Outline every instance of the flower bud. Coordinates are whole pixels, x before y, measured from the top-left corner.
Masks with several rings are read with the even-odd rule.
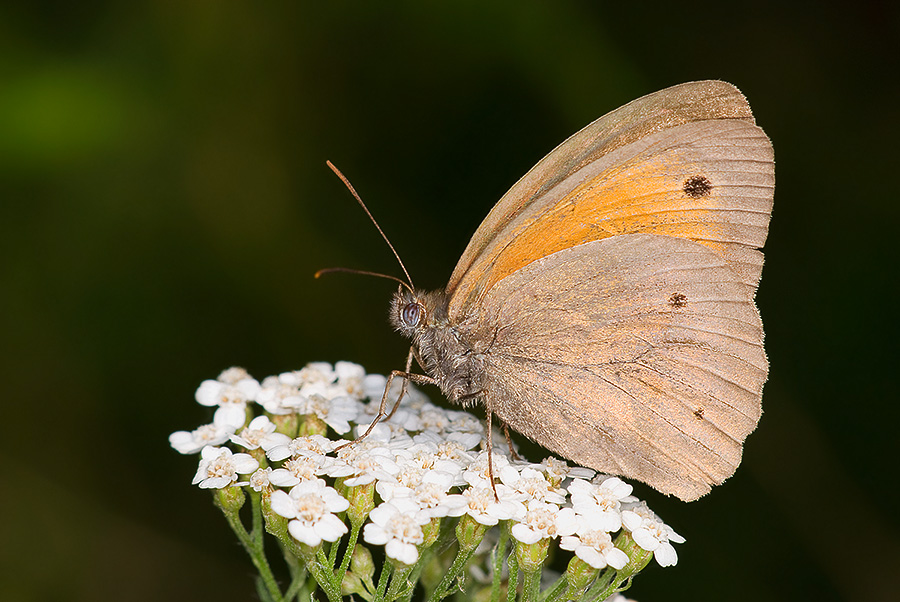
[[[600,571],[576,556],[572,557],[564,574],[568,585],[566,592],[566,599],[579,599],[590,584],[595,578]]]
[[[361,579],[351,571],[346,571],[342,579],[341,586],[341,592],[342,596],[347,596],[357,594],[365,598],[369,595],[365,588]]]
[[[526,573],[540,571],[548,555],[550,538],[543,538],[532,544],[524,544],[516,540],[515,551],[517,560],[522,571]]]
[[[375,486],[375,482],[370,483],[353,487],[348,487],[343,485],[343,479],[334,487],[351,503],[347,511],[347,516],[352,525],[362,525],[375,505],[374,500]]]
[[[440,533],[441,519],[437,517],[433,517],[430,522],[422,526],[422,529],[424,537],[423,543],[419,545],[419,549],[422,550],[426,549],[432,545],[437,539]]]
[[[328,427],[324,421],[315,414],[308,414],[302,416],[300,419],[298,436],[304,436],[317,435],[326,436]]]
[[[261,508],[265,523],[265,527],[266,531],[283,541],[291,539],[288,533],[288,519],[274,512],[271,507],[271,494],[267,495],[261,495]]]
[[[245,499],[245,495],[242,488],[238,486],[230,486],[214,490],[214,498],[215,502],[223,512],[235,514],[240,510],[244,503]]]
[[[357,575],[362,577],[368,581],[371,581],[375,572],[375,567],[372,555],[368,548],[362,545],[357,545],[352,554],[350,562],[350,570]]]
[[[456,534],[459,544],[461,550],[474,550],[481,542],[486,532],[487,527],[477,521],[467,514],[463,514],[456,528]]]
[[[291,413],[289,414],[280,414],[271,416],[271,420],[276,426],[276,432],[284,434],[293,439],[297,436],[299,418],[296,413]]]
[[[627,530],[623,529],[619,536],[616,539],[615,546],[622,550],[628,556],[629,560],[625,566],[618,571],[617,578],[625,578],[630,577],[638,573],[645,568],[653,557],[653,552],[645,550],[638,545]]]

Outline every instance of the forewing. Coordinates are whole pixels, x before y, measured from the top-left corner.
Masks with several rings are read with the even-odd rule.
[[[638,234],[618,236],[569,248],[535,262],[500,281],[484,299],[477,317],[463,326],[464,336],[491,343],[484,350],[484,400],[487,407],[514,429],[567,458],[600,471],[644,481],[659,490],[686,500],[695,499],[731,475],[740,462],[743,439],[755,428],[761,413],[761,392],[767,373],[761,321],[742,278],[716,253],[703,245],[674,237]]]
[[[446,291],[451,295],[450,314],[456,320],[500,281],[535,260],[575,245],[622,234],[649,233],[678,237],[701,242],[723,257],[749,288],[755,289],[761,272],[762,255],[758,250],[765,242],[772,205],[774,170],[771,142],[755,123],[746,100],[732,84],[708,81],[680,85],[640,98],[598,119],[553,150],[504,195],[477,230],[452,275]]]

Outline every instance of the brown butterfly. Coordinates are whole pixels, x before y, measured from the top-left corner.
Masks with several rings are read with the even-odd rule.
[[[743,442],[761,417],[761,392],[768,373],[761,320],[754,303],[773,200],[774,169],[772,144],[755,122],[746,99],[733,85],[718,81],[701,81],[675,86],[638,99],[596,120],[553,150],[506,193],[475,232],[444,290],[425,292],[404,284],[394,296],[389,317],[396,329],[413,341],[406,371],[391,374],[437,385],[451,402],[482,401],[488,414],[565,458],[606,473],[638,480],[687,501],[695,500],[732,475],[740,462]],[[413,356],[429,376],[409,374]]]

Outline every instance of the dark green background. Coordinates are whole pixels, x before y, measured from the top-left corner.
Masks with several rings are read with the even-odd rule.
[[[385,322],[391,283],[356,276],[311,277],[321,267],[347,266],[398,274],[394,259],[325,162],[330,158],[350,177],[395,244],[419,287],[441,287],[480,220],[509,186],[558,142],[598,116],[638,96],[681,82],[709,78],[728,79],[743,90],[775,147],[778,185],[759,302],[772,366],[759,430],[748,439],[743,467],[726,485],[690,505],[637,489],[686,538],[676,569],[649,568],[629,594],[640,600],[890,600],[898,594],[898,469],[897,187],[900,129],[898,10],[891,2],[785,5],[781,3],[397,2],[43,2],[0,7],[0,381],[3,387],[0,600],[251,600],[251,567],[205,493],[190,485],[196,458],[179,456],[166,444],[169,432],[205,423],[211,414],[192,401],[196,385],[232,365],[243,365],[259,378],[317,360],[353,360],[378,373],[402,366],[406,347]]]

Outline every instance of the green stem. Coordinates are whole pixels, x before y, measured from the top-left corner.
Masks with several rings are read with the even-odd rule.
[[[447,597],[454,588],[457,578],[461,575],[475,551],[477,547],[466,549],[460,548],[454,561],[430,596],[427,602],[437,602]]]
[[[278,539],[280,547],[291,577],[291,582],[284,596],[286,601],[290,601],[296,596],[298,591],[308,583],[308,573],[304,565],[299,561],[299,557],[283,544],[285,543]]]
[[[331,543],[327,560],[327,566],[334,570],[335,565],[340,542],[340,539]]]
[[[499,530],[499,539],[492,553],[492,565],[493,571],[492,588],[490,602],[499,602],[502,579],[502,575],[503,563],[506,557],[506,552],[509,539],[509,534],[507,530],[501,527]]]
[[[615,592],[617,585],[614,579],[619,572],[610,567],[605,570],[583,598],[585,601],[605,600]]]
[[[251,533],[257,546],[262,549],[264,541],[263,539],[264,533],[261,506],[261,494],[249,488],[248,494],[251,501],[251,520],[252,528]]]
[[[225,509],[220,505],[227,522],[250,557],[259,574],[265,588],[270,598],[277,602],[283,602],[283,596],[266,558],[263,547],[262,529],[255,529],[253,537],[247,531],[240,519],[238,512]],[[257,525],[259,511],[259,506],[256,502],[253,506],[253,524]],[[251,500],[255,499],[251,495]]]
[[[316,581],[325,593],[330,602],[341,602],[342,596],[341,597],[340,582],[336,583],[331,565],[330,566],[321,545],[317,550],[315,559],[310,559],[307,563],[307,568],[313,576]]]
[[[412,587],[409,583],[409,577],[415,565],[411,566],[404,566],[401,568],[395,567],[389,588],[386,595],[386,602],[392,602],[405,595],[407,587]]]
[[[519,567],[516,553],[513,551],[508,558],[508,574],[509,572],[507,587],[507,602],[515,602],[518,586],[518,581]]]
[[[524,571],[523,590],[523,594],[522,598],[523,602],[537,602],[540,592],[540,586],[541,570]]]
[[[306,578],[307,574],[306,569],[302,569],[294,575],[290,584],[284,595],[284,599],[289,602],[289,601],[294,599],[304,586],[306,586],[308,582]]]
[[[417,562],[408,576],[408,579],[413,585],[403,594],[404,602],[410,602],[415,591],[415,586],[418,582],[422,571],[426,564],[432,560],[434,546],[430,546],[424,550],[420,551],[419,558]]]
[[[343,556],[341,564],[336,574],[338,579],[342,579],[348,568],[351,560],[351,558],[356,546],[361,526],[351,522],[351,528],[349,540]]]
[[[393,564],[389,561],[385,561],[382,566],[376,590],[375,598],[376,602],[384,602],[385,591],[386,591],[390,576],[393,572],[394,568]]]
[[[568,588],[568,582],[564,574],[562,575],[549,587],[543,592],[540,598],[541,602],[556,602],[561,598],[563,593],[565,593]]]

